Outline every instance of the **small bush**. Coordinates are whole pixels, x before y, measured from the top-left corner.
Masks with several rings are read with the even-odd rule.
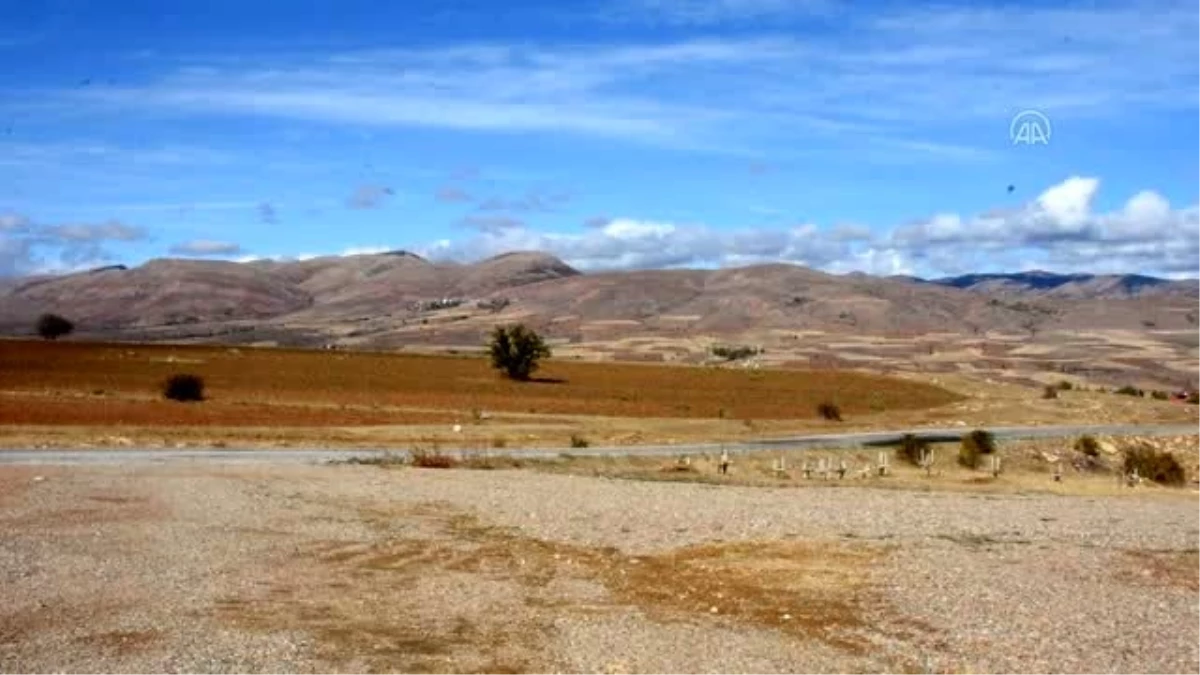
[[[458,464],[458,460],[451,456],[444,454],[437,450],[429,450],[418,448],[411,451],[411,458],[410,462],[412,466],[420,468],[448,469],[453,468]]]
[[[1100,449],[1098,441],[1092,435],[1083,435],[1077,439],[1074,445],[1075,450],[1089,457],[1094,458],[1100,456]]]
[[[1196,392],[1192,392],[1188,394],[1187,403],[1195,405],[1200,404],[1200,393]]]
[[[499,449],[501,448],[505,448],[507,444],[507,439],[503,436],[496,436],[491,439],[491,447]]]
[[[1148,445],[1141,445],[1125,451],[1124,469],[1127,474],[1132,473],[1135,469],[1140,477],[1165,485],[1175,486],[1182,485],[1186,482],[1186,473],[1183,467],[1170,452],[1161,452]]]
[[[1168,400],[1169,396],[1167,392],[1155,390],[1151,392],[1151,398],[1158,400]]]
[[[896,452],[897,456],[915,466],[919,466],[922,453],[930,447],[928,442],[919,438],[912,434],[906,434],[902,438]]]
[[[204,381],[200,376],[189,374],[176,374],[166,379],[161,387],[163,395],[166,399],[182,402],[196,402],[204,400]]]
[[[969,445],[977,449],[980,454],[986,455],[994,453],[996,449],[996,444],[994,435],[989,431],[981,429],[976,429],[964,437],[962,441],[963,445]]]
[[[1057,384],[1057,388],[1062,391],[1068,391],[1073,390],[1074,386],[1071,382],[1066,380],[1062,380]]]
[[[822,402],[817,407],[817,412],[820,417],[826,420],[835,421],[842,421],[840,409],[837,405],[829,402]]]
[[[587,448],[590,444],[587,439],[577,434],[572,434],[570,438],[570,448]]]
[[[711,349],[711,353],[715,356],[723,358],[729,361],[733,361],[743,359],[761,353],[755,347],[745,346],[715,346]]]
[[[36,324],[36,330],[39,336],[47,340],[54,340],[60,337],[71,333],[74,329],[74,324],[67,319],[57,314],[48,313],[40,316]]]
[[[1144,391],[1136,388],[1130,385],[1125,385],[1115,390],[1114,393],[1122,395],[1135,396],[1140,397],[1144,396]]]
[[[1059,388],[1054,385],[1046,385],[1043,390],[1042,399],[1057,399],[1059,395]]]
[[[976,430],[962,438],[958,460],[961,465],[973,469],[978,468],[982,456],[992,454],[995,450],[995,443],[994,436],[986,430]]]

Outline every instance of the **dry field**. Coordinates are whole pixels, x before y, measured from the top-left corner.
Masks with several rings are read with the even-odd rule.
[[[0,467],[0,672],[1195,672],[1200,666],[1196,640],[1198,509],[1193,490],[1139,491],[1126,497],[932,493],[865,488],[793,489],[658,483],[523,471],[384,469],[367,466],[156,466],[136,463],[121,467]]]
[[[885,335],[772,330],[749,334],[740,343],[766,347],[766,353],[753,359],[764,366],[797,366],[817,368],[861,368],[883,373],[946,374],[978,375],[1001,381],[1031,385],[1068,380],[1075,383],[1111,387],[1129,384],[1145,389],[1196,389],[1200,356],[1195,329],[1182,331],[1062,330],[1031,335],[990,332],[981,335],[941,334]],[[715,341],[711,338],[647,337],[618,337],[559,348],[563,358],[634,360],[652,362],[698,362]]]
[[[214,406],[267,403],[281,407],[276,423],[290,426],[303,416],[288,406],[326,406],[334,419],[343,406],[379,405],[398,408],[461,411],[473,409],[534,414],[582,414],[621,417],[692,418],[731,417],[761,419],[811,418],[821,401],[835,401],[850,415],[877,409],[921,409],[952,402],[960,397],[936,386],[850,372],[742,372],[730,370],[548,361],[533,382],[518,383],[499,377],[482,358],[217,347],[22,341],[0,341],[0,389],[10,395],[92,395],[74,402],[74,419],[61,410],[53,422],[87,424],[112,418],[102,409],[115,400],[158,400],[158,384],[171,373],[190,372],[205,377]],[[250,411],[251,426],[262,423],[260,411]],[[347,424],[371,424],[347,414]],[[212,424],[229,424],[228,419],[218,416]],[[39,420],[34,409],[25,413]],[[31,421],[11,416],[13,422]],[[208,421],[200,412],[199,423]]]
[[[370,447],[436,446],[493,449],[508,447],[566,447],[573,434],[604,445],[732,441],[793,434],[941,426],[1196,422],[1198,407],[1083,390],[1063,391],[1057,400],[1043,400],[1041,388],[1016,383],[989,373],[895,373],[890,377],[845,370],[723,368],[579,362],[551,360],[539,374],[544,381],[519,384],[500,379],[481,358],[194,346],[32,342],[4,340],[0,342],[0,445],[32,447],[162,446],[191,445]],[[160,399],[159,381],[175,372],[193,372],[206,377],[209,399],[200,404],[180,404]],[[837,400],[845,421],[825,422],[814,415],[817,401]]]
[[[502,379],[481,358],[191,346],[0,341],[0,433],[10,442],[115,444],[141,442],[170,445],[178,442],[383,444],[433,440],[454,423],[471,427],[464,436],[444,440],[487,445],[563,443],[582,421],[597,440],[621,437],[626,443],[717,430],[719,436],[746,436],[756,420],[814,421],[818,401],[837,400],[847,415],[872,409],[912,410],[945,404],[962,398],[937,386],[855,373],[744,372],[720,369],[561,362],[550,361],[533,383],[515,383]],[[177,372],[197,373],[206,379],[208,400],[199,405],[162,401],[157,389],[164,377]]]

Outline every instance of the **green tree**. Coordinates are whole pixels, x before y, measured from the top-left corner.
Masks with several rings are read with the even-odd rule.
[[[56,314],[49,313],[41,315],[36,326],[37,333],[43,338],[49,340],[53,340],[70,333],[74,330],[74,324],[67,319]]]
[[[510,379],[525,381],[529,379],[531,374],[538,368],[538,362],[542,357],[551,357],[551,350],[537,333],[523,324],[518,324],[507,328],[497,326],[493,331],[490,341],[489,349],[493,367],[504,371]]]

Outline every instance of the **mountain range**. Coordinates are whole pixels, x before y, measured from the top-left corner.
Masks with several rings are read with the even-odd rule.
[[[180,339],[229,342],[263,342],[309,346],[332,343],[386,347],[410,344],[474,344],[494,324],[522,320],[561,340],[573,342],[628,336],[747,338],[775,330],[889,335],[1014,333],[1031,335],[1054,330],[1195,330],[1199,287],[1197,280],[1170,280],[1138,275],[1060,274],[1038,271],[1003,274],[971,274],[946,278],[880,277],[859,273],[836,275],[784,263],[712,270],[682,269],[582,273],[553,256],[536,252],[513,252],[469,264],[432,262],[404,250],[379,254],[321,257],[298,261],[233,262],[159,258],[136,267],[112,266],[79,273],[0,280],[0,331],[8,335],[29,335],[39,314],[52,311],[74,320],[80,334],[125,339]]]

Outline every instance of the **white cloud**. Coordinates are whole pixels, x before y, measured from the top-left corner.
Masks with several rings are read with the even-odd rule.
[[[589,228],[578,235],[515,229],[485,232],[463,240],[444,240],[415,249],[422,255],[434,259],[474,260],[514,250],[544,250],[559,256],[574,266],[589,270],[680,267],[687,266],[713,267],[784,261],[824,267],[849,251],[847,246],[821,234],[815,226],[807,225],[786,230],[754,229],[723,231],[700,225],[685,225],[617,217],[602,227]]]
[[[0,232],[14,232],[21,231],[27,228],[30,224],[28,218],[17,214],[8,213],[0,214]]]
[[[1099,185],[1099,180],[1094,178],[1072,177],[1062,183],[1048,189],[1038,197],[1038,205],[1052,221],[1067,228],[1073,228],[1086,220],[1090,211],[1092,202]]]
[[[551,253],[584,270],[733,266],[773,262],[790,262],[835,272],[863,271],[873,274],[913,274],[932,277],[969,272],[995,272],[1042,268],[1063,272],[1080,271],[1195,276],[1200,265],[1200,206],[1174,207],[1159,193],[1143,189],[1112,210],[1097,211],[1102,182],[1092,177],[1073,176],[1049,187],[1024,206],[976,214],[938,213],[926,219],[881,231],[843,223],[824,228],[810,222],[787,227],[718,228],[710,225],[624,217],[605,218],[571,232],[537,231],[505,216],[476,216],[505,219],[468,236],[422,244],[346,246],[339,255],[374,254],[402,247],[433,259],[474,260],[516,250],[541,250]],[[110,259],[104,245],[139,241],[147,236],[142,229],[118,222],[43,225],[11,212],[0,217],[0,274],[22,274],[38,269],[94,267]],[[177,245],[172,252],[244,259],[304,260],[317,255],[248,256],[234,243],[199,240]]]
[[[388,198],[394,196],[395,192],[390,187],[379,185],[368,184],[359,186],[347,199],[346,203],[349,208],[357,210],[373,209],[381,207]]]
[[[1113,212],[1097,213],[1092,208],[1101,183],[1094,178],[1071,177],[1045,190],[1038,198],[1021,208],[975,215],[944,213],[881,233],[844,223],[827,229],[809,223],[788,228],[751,228],[723,230],[701,225],[623,218],[608,219],[579,233],[542,232],[521,228],[497,229],[458,241],[444,240],[416,249],[427,257],[472,260],[514,250],[545,250],[584,270],[678,267],[718,267],[773,262],[790,262],[837,272],[863,271],[871,274],[940,276],[970,272],[1013,271],[1038,267],[1058,270],[1194,276],[1200,264],[1200,220],[1197,207],[1174,209],[1157,193],[1143,190]]]
[[[931,158],[941,161],[976,161],[1004,148],[1008,117],[1020,108],[1037,108],[1057,119],[1101,118],[1115,120],[1146,109],[1196,110],[1195,5],[1154,3],[1148,8],[1109,4],[1022,8],[1018,13],[978,6],[942,7],[902,4],[881,11],[852,13],[839,18],[838,29],[796,37],[765,35],[608,45],[496,44],[363,51],[303,58],[272,56],[191,64],[142,85],[72,90],[61,95],[91,116],[99,105],[124,113],[231,114],[307,120],[358,126],[405,126],[500,132],[560,132],[679,148],[759,155],[862,153],[861,158]],[[628,0],[661,17],[679,17],[693,23],[735,17],[808,15],[828,2],[776,0]]]
[[[345,249],[338,255],[342,256],[365,255],[377,254],[384,253],[392,249],[386,246],[353,246]]]
[[[128,243],[142,241],[149,237],[145,229],[114,220],[96,223],[78,223],[46,224],[37,222],[21,214],[7,213],[0,216],[0,277],[45,272],[85,269],[102,265],[113,259],[107,247],[113,243]]]
[[[1132,196],[1119,210],[1097,214],[1092,206],[1100,185],[1099,179],[1075,176],[1045,190],[1035,201],[1022,208],[965,218],[955,214],[940,214],[927,220],[895,229],[887,242],[913,259],[921,260],[943,270],[952,267],[981,271],[985,265],[992,269],[1016,269],[1047,264],[1063,270],[1108,270],[1126,272],[1195,273],[1200,265],[1200,220],[1196,206],[1173,210],[1166,198],[1152,191],[1142,191]]]
[[[836,10],[839,3],[834,0],[626,0],[618,3],[616,8],[608,10],[619,17],[629,20],[658,21],[671,24],[690,25],[725,24],[734,21],[742,21],[817,15],[823,15]]]
[[[202,239],[196,239],[171,246],[168,252],[174,255],[201,257],[238,255],[242,250],[241,245],[231,242]]]
[[[153,148],[133,148],[89,141],[37,143],[8,141],[0,143],[0,165],[20,167],[54,167],[62,165],[97,165],[109,168],[114,164],[173,166],[220,165],[233,161],[233,155],[207,147],[192,145],[168,144]]]

